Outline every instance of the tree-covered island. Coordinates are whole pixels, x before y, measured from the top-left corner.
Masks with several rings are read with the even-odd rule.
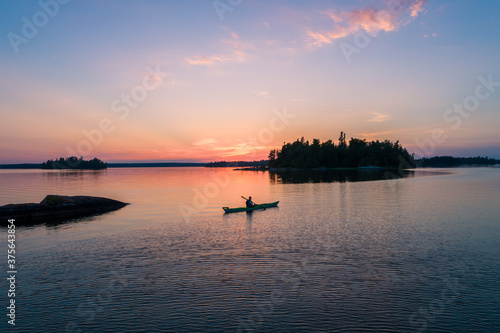
[[[69,169],[86,170],[84,169],[91,170],[96,170],[107,169],[107,163],[102,161],[98,158],[94,158],[88,161],[82,159],[82,157],[78,158],[74,156],[70,157],[65,158],[62,157],[58,159],[54,160],[49,160],[43,163],[42,164],[42,169]]]
[[[415,167],[414,156],[399,144],[399,141],[393,142],[389,140],[368,142],[364,139],[351,138],[347,143],[345,133],[341,132],[337,145],[331,140],[323,142],[317,139],[313,139],[312,143],[305,141],[303,137],[292,143],[284,143],[281,149],[275,149],[270,151],[269,156],[269,168],[275,168],[345,168],[368,167],[397,168],[404,168]]]

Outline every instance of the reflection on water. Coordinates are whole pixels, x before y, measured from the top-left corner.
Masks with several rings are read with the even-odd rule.
[[[110,169],[103,173],[51,177],[40,171],[0,172],[0,202],[27,202],[51,192],[72,195],[95,195],[132,203],[119,211],[55,227],[41,226],[16,229],[16,258],[19,262],[18,289],[16,304],[20,304],[16,332],[313,332],[497,332],[500,325],[500,265],[498,260],[500,232],[499,216],[500,174],[498,169],[457,169],[451,174],[429,170],[413,170],[406,178],[387,181],[360,181],[375,177],[373,171],[322,173],[273,173],[201,168],[139,168],[135,169]],[[280,201],[280,208],[224,214],[221,206],[243,207],[242,195],[251,195],[259,203]],[[186,220],[179,210],[179,205],[189,205],[195,212]],[[7,231],[0,229],[0,239],[7,240]],[[431,174],[441,174],[433,177],[417,177]]]
[[[50,179],[58,179],[67,180],[76,179],[80,180],[86,178],[99,178],[107,175],[107,170],[57,170],[55,171],[46,171],[42,174],[46,177]]]
[[[443,171],[425,170],[419,169],[415,170],[387,169],[362,169],[330,170],[282,170],[269,172],[269,176],[271,184],[304,183],[319,183],[342,182],[356,182],[365,181],[388,180],[403,178],[410,178],[422,176],[440,175],[449,174],[449,171]]]
[[[248,211],[247,213],[246,211],[246,234],[250,243],[252,240],[252,227],[253,213],[252,211]]]
[[[352,169],[348,170],[287,170],[271,172],[269,174],[271,183],[275,184],[300,183],[318,183],[341,182],[353,182],[364,181],[383,180],[403,178],[414,177],[416,173],[412,170],[395,170],[373,169]]]
[[[17,222],[16,227],[20,229],[29,228],[27,229],[43,226],[49,230],[55,230],[63,228],[71,227],[72,224],[88,223],[101,220],[106,219],[106,215],[111,215],[116,211],[109,211],[111,212],[100,213],[96,213],[89,215],[74,217],[70,218],[66,217],[55,217],[47,218],[41,221],[40,220],[24,219],[16,219]]]

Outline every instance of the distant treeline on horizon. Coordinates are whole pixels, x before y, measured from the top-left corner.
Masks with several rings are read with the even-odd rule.
[[[268,166],[268,160],[262,160],[258,161],[223,161],[211,162],[205,165],[205,167],[263,167]]]
[[[142,162],[120,163],[107,163],[95,158],[90,161],[85,161],[81,158],[71,157],[69,163],[64,159],[49,160],[43,163],[0,164],[0,169],[72,169],[83,170],[88,169],[93,170],[97,170],[109,168],[131,168],[166,167],[268,167],[270,160],[248,161],[219,161],[207,163],[183,162]],[[487,166],[500,164],[500,160],[486,157],[463,157],[441,156],[434,156],[414,160],[416,167],[456,167],[464,165],[477,166]],[[293,144],[286,144],[283,146],[292,145],[298,145],[294,142]],[[377,166],[375,165],[357,165],[360,166]],[[314,146],[314,142],[308,146]],[[103,163],[106,167],[102,168]],[[303,142],[304,145],[309,142]],[[298,168],[306,168],[304,167],[295,167]],[[328,148],[328,140],[326,145]],[[396,167],[400,167],[399,163]],[[96,168],[94,166],[102,166]],[[394,143],[391,143],[394,148]]]
[[[269,156],[269,167],[276,168],[318,168],[322,167],[331,168],[343,168],[364,167],[407,168],[416,166],[413,155],[400,145],[399,141],[393,142],[389,140],[368,142],[364,139],[351,138],[347,143],[345,133],[341,131],[337,145],[331,140],[323,142],[317,139],[313,139],[312,143],[307,142],[303,137],[292,143],[284,143],[281,149],[275,149],[270,151]]]
[[[486,157],[463,157],[441,156],[437,156],[433,157],[427,158],[422,158],[415,161],[418,167],[454,167],[464,165],[491,165],[500,164],[500,160],[495,159]]]
[[[207,165],[206,163],[184,162],[141,162],[119,163],[110,163],[102,162],[106,164],[106,168],[137,168],[160,167],[203,167]],[[59,164],[60,158],[55,160],[50,160],[46,162],[42,163],[28,163],[6,164],[0,164],[0,169],[70,169],[83,170],[87,169],[94,170],[99,170],[99,169],[80,167],[71,167],[72,163],[69,165],[67,164]],[[46,163],[49,163],[55,167],[48,167]],[[57,167],[58,165],[62,165],[64,167]]]

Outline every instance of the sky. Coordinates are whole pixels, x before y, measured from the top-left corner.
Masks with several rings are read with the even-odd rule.
[[[369,140],[397,140],[417,157],[439,155],[500,157],[500,36],[500,1],[431,0],[301,1],[235,0],[137,1],[5,0],[0,3],[0,163],[35,163],[63,156],[97,157],[108,162],[154,161],[201,162],[220,160],[258,160],[267,158],[269,151],[299,138],[337,141],[341,130],[351,137]]]

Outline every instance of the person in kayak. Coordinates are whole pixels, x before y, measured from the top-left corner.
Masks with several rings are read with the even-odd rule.
[[[254,207],[255,205],[256,204],[252,202],[252,198],[250,195],[248,199],[246,202],[246,207]]]

